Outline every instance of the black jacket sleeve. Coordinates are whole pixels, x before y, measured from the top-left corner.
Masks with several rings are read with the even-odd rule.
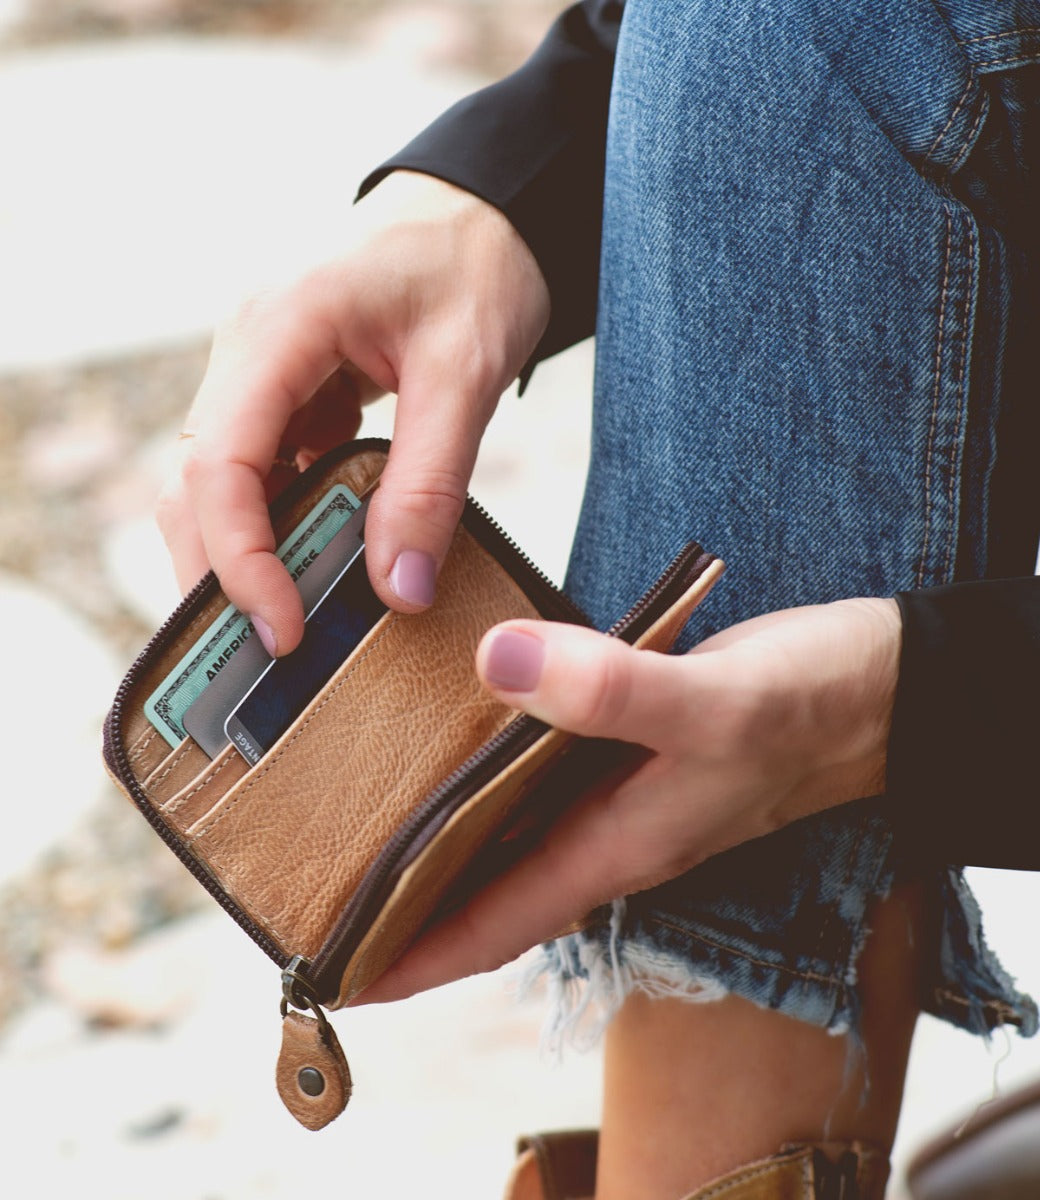
[[[894,818],[918,857],[952,863],[1040,870],[1040,599],[1040,578],[1031,578],[959,584],[898,594],[905,635],[888,754],[888,792]]]
[[[615,50],[624,0],[586,0],[564,11],[528,62],[512,75],[458,102],[396,155],[363,180],[358,196],[364,195],[392,170],[405,168],[441,177],[489,201],[506,215],[530,247],[547,282],[551,299],[551,321],[534,357],[534,362],[590,335],[594,331],[599,264],[606,129]]]

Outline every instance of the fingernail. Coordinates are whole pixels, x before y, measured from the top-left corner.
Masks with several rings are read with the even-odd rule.
[[[436,576],[436,564],[434,558],[426,552],[415,550],[404,550],[398,556],[390,572],[389,579],[390,586],[399,598],[410,604],[429,606],[434,601]]]
[[[269,625],[261,618],[254,614],[251,619],[254,628],[268,654],[272,657],[276,657],[277,651],[277,642],[273,631]]]
[[[484,675],[489,683],[508,690],[524,692],[531,691],[538,685],[542,672],[545,650],[543,642],[535,636],[511,630],[504,630],[493,635],[485,660]]]

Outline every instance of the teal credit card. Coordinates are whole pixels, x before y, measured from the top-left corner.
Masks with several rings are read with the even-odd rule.
[[[145,702],[144,711],[146,717],[172,747],[176,748],[187,735],[184,720],[186,712],[246,646],[254,646],[243,658],[258,657],[257,675],[271,661],[256,638],[251,620],[229,603],[196,641]],[[358,512],[362,503],[356,495],[342,484],[331,488],[279,546],[276,552],[301,591],[307,612],[307,593],[315,590],[316,577],[326,572],[314,569],[322,558],[322,553]],[[325,591],[326,585],[317,589],[318,597]],[[359,526],[363,531],[363,516]]]

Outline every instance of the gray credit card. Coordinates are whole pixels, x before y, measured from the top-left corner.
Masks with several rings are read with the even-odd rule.
[[[273,661],[257,637],[249,637],[222,666],[198,697],[185,711],[182,718],[184,729],[212,759],[229,743],[224,728],[226,719]],[[347,522],[295,579],[307,618],[348,563],[352,561],[364,543],[364,527],[368,504],[368,496]]]

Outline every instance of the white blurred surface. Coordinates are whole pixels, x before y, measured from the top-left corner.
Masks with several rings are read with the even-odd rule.
[[[41,590],[6,572],[0,572],[0,627],[4,632],[3,666],[0,675],[0,745],[3,749],[3,835],[0,839],[0,885],[27,867],[97,802],[107,784],[99,752],[99,727],[120,679],[114,656],[83,620]]]
[[[362,174],[468,85],[466,80],[402,73],[393,63],[310,46],[166,39],[0,57],[0,163],[0,371],[167,344],[204,332],[250,288],[335,249],[339,221]],[[163,1030],[89,1031],[77,1013],[51,1004],[16,1021],[0,1046],[0,1090],[12,1099],[4,1142],[6,1175],[35,1180],[33,1195],[202,1200],[296,1196],[302,1187],[361,1197],[421,1195],[479,1200],[499,1195],[515,1132],[595,1120],[596,1059],[570,1055],[560,1071],[541,1062],[535,1048],[539,1015],[510,1008],[497,978],[472,981],[390,1008],[365,1010],[335,1018],[357,1081],[348,1113],[324,1135],[306,1134],[283,1114],[272,1089],[278,1027],[276,972],[230,922],[216,914],[192,921],[145,949],[142,970],[198,977],[197,999]],[[0,846],[0,878],[25,863],[92,798],[99,781],[96,725],[116,683],[106,649],[65,611],[6,578],[0,582],[0,621],[8,633],[4,679],[25,679],[29,693],[5,694],[4,724],[24,752],[49,757],[48,796]],[[541,367],[525,397],[506,396],[489,432],[471,490],[549,575],[561,580],[585,471],[592,353],[587,345]],[[914,1047],[897,1163],[927,1134],[990,1094],[995,1054],[970,1037],[925,1019]],[[1040,991],[1039,876],[975,871],[991,942],[1026,988]],[[135,517],[113,529],[105,551],[107,568],[132,609],[156,624],[176,599],[159,538],[147,517]],[[90,681],[62,720],[75,732],[58,755],[33,673],[43,637],[54,661],[66,655]],[[1003,1086],[1040,1069],[1040,1045],[1012,1038],[1012,1053],[998,1071]],[[390,434],[394,406],[387,400],[371,410],[362,433]],[[26,767],[16,799],[33,797],[34,777]]]
[[[474,82],[465,78],[403,71],[394,60],[311,44],[170,38],[0,55],[0,164],[0,371],[137,349],[202,334],[258,285],[287,276],[335,248],[342,219],[363,176]]]

